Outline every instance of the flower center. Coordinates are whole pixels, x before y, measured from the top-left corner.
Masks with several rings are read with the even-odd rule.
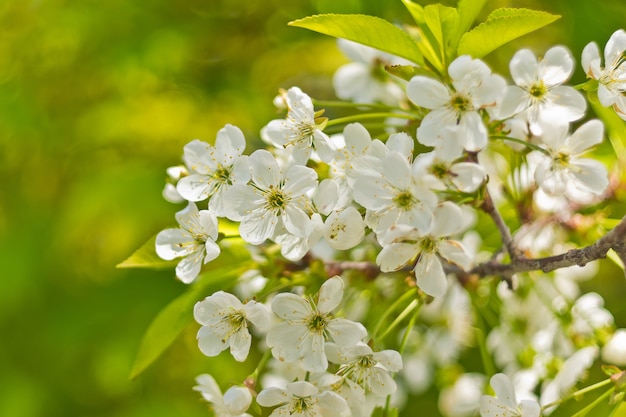
[[[541,80],[536,83],[530,86],[529,90],[528,91],[530,95],[534,98],[539,101],[546,95],[548,91],[542,80]]]
[[[274,210],[278,212],[284,209],[289,199],[287,195],[281,190],[272,186],[271,185],[266,197],[267,205],[270,210]]]
[[[426,236],[420,240],[420,243],[421,251],[424,252],[430,253],[435,252],[436,246],[437,248],[437,243],[435,239],[430,236]]]
[[[451,99],[450,104],[453,110],[459,115],[460,115],[472,109],[472,103],[470,98],[462,94],[456,93],[458,94],[453,95]]]
[[[312,137],[315,129],[315,125],[308,123],[298,123],[297,127],[298,129],[299,134],[298,135],[298,139],[301,140],[306,139]]]
[[[290,411],[290,415],[295,414],[293,413],[298,413],[298,414],[306,412],[311,406],[310,402],[310,398],[308,398],[296,397],[292,403],[292,410]]]
[[[372,367],[376,364],[376,361],[374,361],[372,355],[365,355],[367,356],[363,356],[358,360],[358,364],[357,364],[360,368],[364,368],[368,369]]]
[[[413,196],[410,192],[406,191],[402,191],[394,196],[393,201],[395,205],[404,210],[408,210],[414,205],[415,201]]]
[[[567,167],[569,164],[570,159],[570,155],[562,153],[558,153],[553,159],[555,164],[563,167]]]
[[[229,168],[218,165],[218,168],[213,172],[212,177],[212,178],[220,183],[225,183],[230,185],[231,184],[230,175],[231,173]]]
[[[448,167],[443,163],[436,163],[438,164],[434,164],[431,168],[431,172],[436,178],[441,179],[446,178],[449,173]]]
[[[327,319],[323,316],[322,315],[316,314],[310,320],[308,324],[308,327],[310,331],[317,333],[322,333],[326,327],[327,323]]]

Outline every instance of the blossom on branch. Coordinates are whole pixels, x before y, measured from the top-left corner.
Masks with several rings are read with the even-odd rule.
[[[234,386],[229,388],[223,395],[215,379],[210,374],[201,374],[196,379],[197,384],[193,390],[200,392],[202,396],[206,401],[211,403],[216,417],[252,417],[246,412],[250,407],[252,400],[252,395],[247,387],[239,386]]]
[[[176,187],[181,196],[187,200],[196,202],[210,198],[208,208],[215,216],[225,216],[224,195],[230,186],[237,183],[244,184],[250,180],[250,172],[247,162],[247,156],[242,155],[246,145],[244,135],[238,127],[228,124],[218,131],[215,147],[203,141],[195,140],[185,146],[184,151],[184,159],[191,172],[186,176],[180,179]]]
[[[532,51],[525,49],[518,51],[513,57],[510,63],[510,73],[516,85],[507,87],[502,103],[500,117],[504,119],[518,114],[526,120],[533,134],[542,135],[542,121],[552,123],[555,119],[564,122],[571,122],[579,119],[583,116],[586,109],[586,102],[582,94],[571,87],[562,85],[572,75],[574,68],[574,63],[570,52],[565,47],[557,46],[548,50],[543,58],[539,60]]]
[[[332,312],[338,307],[343,295],[343,280],[339,277],[333,277],[328,280],[320,287],[317,304],[293,293],[281,293],[275,296],[271,305],[272,311],[283,321],[271,327],[267,335],[267,343],[271,349],[274,357],[282,361],[288,362],[299,361],[305,370],[313,372],[321,372],[327,370],[328,362],[324,347],[325,341],[330,340],[341,346],[350,346],[354,345],[366,336],[367,332],[363,325],[346,319],[333,317]]]
[[[207,356],[215,356],[230,346],[230,352],[237,361],[242,362],[247,358],[251,344],[251,336],[248,328],[252,323],[260,330],[265,330],[269,327],[270,319],[269,312],[265,306],[252,300],[245,304],[233,295],[222,291],[218,291],[205,299],[196,303],[194,307],[194,317],[197,322],[202,325],[197,335],[200,350]]]
[[[539,404],[535,401],[529,400],[522,400],[518,403],[512,382],[506,375],[500,373],[493,376],[489,382],[495,393],[495,397],[485,395],[481,397],[480,404],[480,415],[483,417],[539,417],[541,413]]]
[[[218,236],[217,218],[207,210],[198,210],[194,202],[190,202],[186,208],[176,213],[176,218],[180,226],[179,228],[172,228],[161,231],[156,238],[156,253],[163,259],[168,260],[183,257],[176,267],[176,276],[186,284],[193,282],[200,272],[203,263],[207,263],[216,258],[220,253],[220,248],[215,241]]]
[[[582,53],[582,66],[588,78],[594,79],[598,81],[598,99],[602,105],[606,107],[611,106],[622,119],[626,120],[626,65],[624,65],[625,60],[626,42],[626,32],[622,29],[614,32],[609,39],[604,49],[604,67],[602,67],[602,59],[597,45],[594,41],[585,46]]]
[[[291,416],[298,417],[347,417],[351,415],[350,410],[344,398],[331,391],[320,391],[317,387],[310,383],[305,381],[290,382],[285,389],[273,387],[263,389],[257,396],[257,403],[263,407],[272,407],[279,406],[268,417],[275,417]]]

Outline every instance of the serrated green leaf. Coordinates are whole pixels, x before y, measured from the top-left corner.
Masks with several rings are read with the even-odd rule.
[[[316,15],[290,22],[289,25],[304,28],[334,37],[347,39],[409,60],[417,64],[423,64],[423,57],[416,43],[406,32],[383,19],[371,16],[355,14],[325,14]]]
[[[155,235],[144,244],[125,260],[115,266],[118,268],[138,268],[161,269],[172,268],[179,260],[169,261],[161,259],[156,253],[155,247],[156,235]]]
[[[215,269],[202,274],[188,290],[168,304],[152,321],[143,337],[129,377],[133,380],[149,367],[176,339],[180,334],[193,320],[193,308],[196,302],[224,287],[229,281],[233,281],[252,265],[247,264],[235,266],[231,265],[223,268]]]
[[[488,16],[487,20],[462,36],[459,43],[458,54],[463,55],[467,54],[475,58],[481,58],[501,46],[515,39],[539,29],[557,20],[560,16],[551,14],[546,12],[527,9],[520,9],[504,8],[495,10]]]
[[[457,31],[455,35],[456,41],[454,48],[457,48],[460,37],[469,30],[483,8],[487,1],[488,0],[459,0],[457,7],[458,17]]]

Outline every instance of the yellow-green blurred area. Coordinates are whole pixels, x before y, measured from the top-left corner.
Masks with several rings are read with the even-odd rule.
[[[332,99],[331,75],[346,60],[337,50],[333,39],[286,25],[288,21],[320,12],[364,13],[381,16],[396,23],[409,22],[409,16],[399,0],[278,0],[268,1],[200,0],[1,0],[0,5],[0,283],[0,415],[25,417],[108,416],[208,416],[208,408],[191,389],[195,375],[204,372],[217,373],[224,384],[236,382],[243,372],[224,354],[215,359],[203,358],[195,343],[193,327],[144,374],[132,382],[128,376],[143,332],[157,312],[185,289],[171,271],[115,270],[116,265],[157,232],[174,224],[174,213],[181,208],[161,199],[166,167],[180,163],[183,145],[195,138],[213,142],[216,131],[228,122],[241,127],[249,141],[248,153],[259,144],[258,130],[277,114],[271,102],[279,87],[297,85],[315,98]],[[539,54],[554,44],[567,44],[578,57],[583,46],[592,39],[603,45],[613,31],[625,23],[626,7],[619,1],[490,1],[486,11],[502,6],[538,8],[564,15],[560,21],[515,43],[515,47],[533,45]],[[504,65],[513,53],[508,49],[486,59],[502,74],[509,74]],[[623,308],[617,309],[616,318],[619,325],[626,326]],[[437,416],[432,399],[421,408]],[[626,282],[611,283],[622,294]],[[583,80],[582,70],[577,69],[577,81]],[[621,305],[609,297],[612,307]]]

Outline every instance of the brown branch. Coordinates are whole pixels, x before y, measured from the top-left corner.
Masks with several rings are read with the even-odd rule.
[[[489,261],[480,264],[467,271],[464,271],[457,267],[448,268],[448,272],[460,274],[474,274],[482,277],[491,276],[499,276],[507,280],[513,275],[520,272],[539,271],[548,272],[575,265],[584,266],[588,263],[606,257],[607,252],[611,249],[615,250],[622,260],[626,259],[626,215],[616,227],[594,243],[582,249],[573,249],[561,254],[542,258],[530,259],[522,256],[513,258],[511,262],[507,264],[503,264],[495,261]]]
[[[507,225],[503,219],[492,199],[487,187],[485,186],[484,200],[480,206],[480,208],[492,218],[501,236],[503,245],[512,260],[520,257],[521,253],[514,244],[512,235]]]

